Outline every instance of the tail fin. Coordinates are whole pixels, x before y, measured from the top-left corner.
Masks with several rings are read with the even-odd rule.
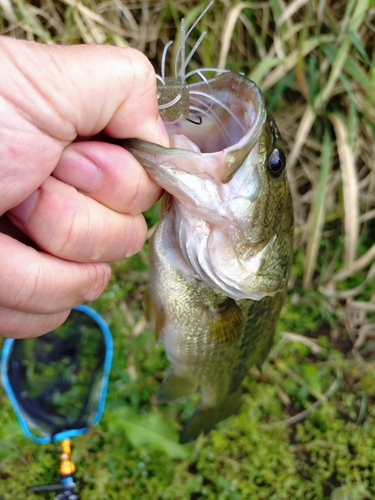
[[[203,408],[202,403],[184,427],[180,435],[180,443],[182,444],[194,441],[202,432],[206,434],[219,422],[238,412],[240,408],[242,399],[241,394],[241,389],[239,388],[234,394],[226,398],[224,402],[218,407],[211,408],[213,407]]]
[[[160,387],[158,392],[156,398],[158,402],[169,402],[181,400],[188,397],[195,392],[197,387],[197,383],[195,379],[183,374],[176,373],[173,368],[170,368]]]

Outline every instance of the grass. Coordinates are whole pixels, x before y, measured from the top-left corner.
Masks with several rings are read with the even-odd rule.
[[[244,384],[244,403],[240,414],[221,423],[210,435],[185,448],[177,444],[178,431],[195,406],[197,399],[180,405],[156,406],[154,397],[167,365],[162,349],[155,346],[153,333],[146,328],[141,303],[147,280],[147,244],[139,255],[114,265],[111,281],[101,298],[93,305],[107,318],[114,336],[115,354],[105,414],[100,424],[86,435],[74,440],[74,456],[83,499],[228,499],[309,499],[358,500],[375,498],[375,397],[374,342],[375,172],[375,5],[373,1],[285,1],[239,2],[217,0],[188,40],[192,47],[203,29],[208,32],[191,63],[191,69],[214,66],[244,72],[263,89],[269,109],[274,115],[286,143],[296,219],[295,254],[289,291],[279,322],[277,341],[261,372],[253,368]],[[0,31],[6,35],[52,43],[108,43],[123,46],[130,45],[144,51],[159,70],[163,45],[170,39],[179,38],[179,19],[184,16],[190,26],[206,3],[195,1],[118,1],[73,0],[31,2],[0,0]],[[6,499],[38,498],[24,493],[27,486],[58,481],[58,450],[55,445],[37,446],[23,437],[4,393],[0,391],[0,494]],[[150,228],[156,221],[155,207],[147,215]]]

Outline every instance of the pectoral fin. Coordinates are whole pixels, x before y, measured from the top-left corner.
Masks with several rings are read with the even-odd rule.
[[[240,387],[234,394],[225,399],[225,400],[221,406],[212,408],[213,407],[206,408],[201,404],[200,406],[187,423],[180,434],[180,443],[182,444],[194,441],[202,433],[206,434],[219,422],[238,412],[240,408],[242,400]]]
[[[163,381],[159,390],[156,396],[156,400],[159,402],[172,402],[184,399],[188,397],[195,392],[197,387],[197,383],[195,379],[187,376],[183,374],[176,373],[173,368],[170,368],[166,376]]]
[[[165,321],[165,316],[163,308],[159,307],[156,307],[149,289],[144,293],[144,302],[146,318],[154,332],[158,341],[162,340],[161,335],[160,335],[164,327]]]

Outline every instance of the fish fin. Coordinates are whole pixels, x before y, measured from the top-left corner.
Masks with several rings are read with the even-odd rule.
[[[172,197],[169,193],[165,192],[164,193],[161,199],[160,206],[160,218],[168,211],[169,211],[172,205]]]
[[[147,289],[144,295],[144,303],[146,319],[150,324],[155,333],[157,340],[161,340],[160,337],[160,333],[164,327],[165,321],[165,314],[163,308],[157,307],[152,297],[150,289]]]
[[[187,443],[196,440],[201,433],[206,434],[219,422],[238,412],[241,406],[242,398],[240,387],[234,394],[226,398],[222,405],[213,408],[211,407],[206,408],[201,404],[182,430],[179,440],[181,444]]]
[[[145,291],[144,296],[144,306],[146,318],[147,321],[150,322],[152,321],[154,313],[154,303],[149,288]]]
[[[197,387],[197,383],[195,379],[186,375],[175,372],[173,368],[170,368],[160,387],[155,399],[159,402],[169,402],[176,401],[184,399],[188,397],[195,392]]]

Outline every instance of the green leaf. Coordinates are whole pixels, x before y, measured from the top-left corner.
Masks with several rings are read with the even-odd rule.
[[[158,414],[153,414],[139,415],[130,408],[124,406],[110,411],[105,414],[111,423],[111,427],[125,432],[129,440],[133,446],[145,447],[162,451],[171,458],[184,458],[190,455],[190,447],[185,445],[178,444],[178,433],[172,429],[169,423]]]
[[[354,47],[355,47],[362,57],[364,62],[369,65],[371,65],[371,61],[368,56],[363,46],[361,41],[359,39],[351,29],[349,29],[348,32],[349,36]]]
[[[332,139],[328,127],[325,130],[323,139],[321,161],[321,168],[319,172],[319,177],[314,201],[312,207],[312,215],[309,229],[309,233],[305,261],[305,271],[303,281],[304,288],[308,288],[311,284],[316,266],[322,235],[324,224],[326,209],[326,202],[328,181],[332,166]]]

